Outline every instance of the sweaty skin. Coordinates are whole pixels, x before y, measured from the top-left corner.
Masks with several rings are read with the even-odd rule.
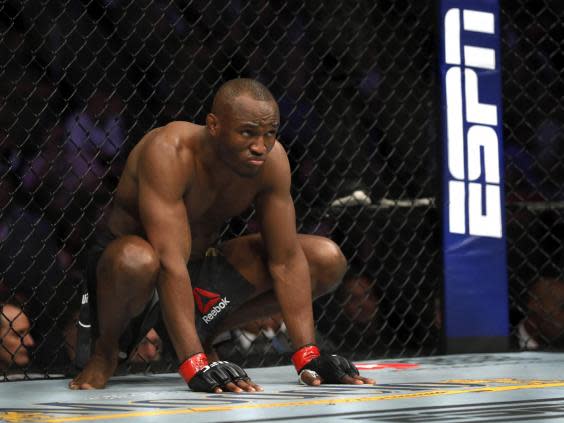
[[[148,241],[158,260],[155,285],[148,285],[147,291],[157,288],[165,323],[180,362],[203,349],[194,325],[194,302],[186,264],[190,258],[199,257],[214,243],[224,222],[254,204],[261,229],[261,245],[258,255],[265,256],[266,270],[257,268],[253,263],[245,267],[246,256],[238,260],[236,244],[225,243],[226,257],[244,263],[236,268],[252,283],[260,294],[273,289],[292,342],[297,346],[315,342],[312,306],[312,284],[308,262],[301,244],[315,247],[316,236],[298,240],[293,202],[290,193],[290,169],[285,151],[276,138],[279,121],[278,107],[274,101],[257,100],[243,93],[207,117],[205,126],[182,122],[174,122],[149,132],[130,153],[116,192],[108,225],[113,234],[123,240],[142,238]],[[73,389],[103,388],[117,366],[117,340],[127,321],[142,309],[141,304],[126,311],[117,303],[99,311],[101,335],[97,341],[94,353],[86,367],[69,385]],[[253,391],[262,389],[252,382],[239,381],[237,386],[230,384],[225,389],[233,391]],[[111,273],[111,265],[98,264],[98,293],[101,289],[100,281]],[[239,315],[241,321],[248,321],[255,308],[251,305]],[[347,266],[341,254],[338,258],[338,273]],[[344,383],[371,383],[368,378]],[[112,243],[103,254],[111,256]],[[231,320],[233,325],[238,323],[236,314]],[[275,302],[264,298],[262,304]],[[104,313],[113,316],[104,319]],[[310,381],[313,386],[320,381]],[[253,241],[246,244],[259,244]]]

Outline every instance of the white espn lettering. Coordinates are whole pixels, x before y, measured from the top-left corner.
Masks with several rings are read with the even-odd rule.
[[[450,66],[446,72],[445,80],[447,131],[447,162],[450,175],[448,184],[449,200],[449,229],[450,233],[498,238],[502,238],[502,224],[500,179],[498,125],[498,107],[494,104],[482,103],[479,99],[479,75],[474,68],[490,70],[496,70],[495,49],[461,44],[461,9],[452,7],[446,13],[444,19],[445,63]],[[463,10],[463,29],[467,31],[491,34],[495,33],[495,18],[493,13],[471,10]],[[465,123],[472,124],[465,133]],[[475,182],[483,176],[483,182]]]

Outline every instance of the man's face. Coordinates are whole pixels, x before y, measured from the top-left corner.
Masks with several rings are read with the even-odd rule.
[[[253,177],[258,173],[266,160],[269,153],[274,146],[279,125],[279,112],[276,103],[272,101],[262,101],[244,95],[235,98],[231,105],[226,106],[224,111],[217,117],[217,132],[215,136],[218,140],[217,149],[220,159],[232,170],[240,176],[247,177]]]
[[[34,345],[34,341],[29,333],[30,327],[30,323],[28,318],[20,308],[10,305],[5,305],[2,309],[0,317],[0,363],[7,367],[11,364],[21,367],[27,365],[30,360],[28,349]]]
[[[138,345],[135,349],[131,354],[130,361],[138,363],[147,363],[153,361],[158,361],[160,358],[160,352],[162,349],[162,342],[158,334],[154,329],[150,329],[144,338]]]
[[[557,279],[546,278],[538,281],[531,289],[531,295],[529,301],[529,318],[532,322],[534,326],[540,333],[544,337],[550,342],[558,341],[558,339],[562,340],[564,336],[564,281]]]
[[[344,308],[344,312],[351,320],[362,323],[368,323],[376,320],[379,306],[378,300],[372,290],[370,280],[364,276],[349,278],[344,283],[345,301]]]

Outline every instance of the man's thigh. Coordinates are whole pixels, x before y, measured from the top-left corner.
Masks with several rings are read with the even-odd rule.
[[[222,244],[221,250],[231,265],[248,281],[256,288],[255,296],[272,289],[272,279],[267,266],[267,253],[260,234],[251,234],[232,239]],[[298,234],[297,238],[303,250],[310,269],[310,275],[312,279],[316,279],[316,268],[321,266],[324,260],[323,253],[326,249],[325,246],[334,243],[327,238],[315,235],[303,234]]]

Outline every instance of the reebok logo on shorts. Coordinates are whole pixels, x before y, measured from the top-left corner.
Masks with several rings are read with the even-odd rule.
[[[220,295],[200,288],[194,288],[193,291],[195,301],[199,311],[204,315],[203,319],[206,324],[213,320],[230,302],[226,297],[222,298],[221,299]]]
[[[206,314],[212,307],[220,301],[220,295],[200,288],[194,288],[193,292],[197,307],[202,314]]]

